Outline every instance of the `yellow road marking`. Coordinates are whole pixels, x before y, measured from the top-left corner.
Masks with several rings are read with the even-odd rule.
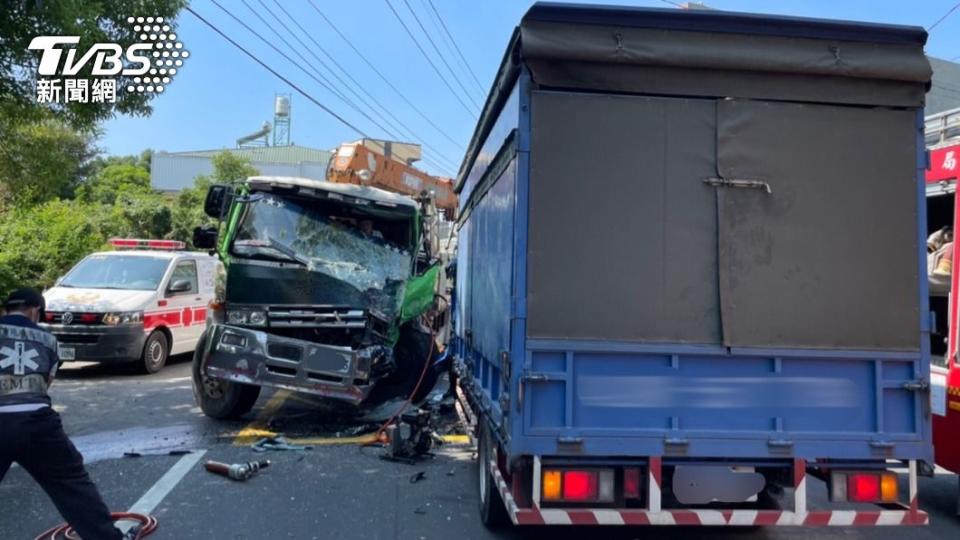
[[[248,446],[266,437],[275,437],[282,434],[268,429],[268,423],[271,417],[289,400],[308,401],[287,390],[281,389],[274,393],[256,417],[246,426],[235,435],[232,445],[237,446]],[[364,444],[374,442],[375,438],[372,433],[367,435],[346,437],[321,437],[287,438],[287,442],[294,444],[319,446],[324,445],[357,444]],[[471,438],[467,435],[452,434],[441,436],[443,441],[450,444],[469,444]]]
[[[251,444],[264,437],[271,437],[277,434],[266,429],[269,419],[276,411],[280,409],[286,400],[291,395],[290,391],[281,389],[274,393],[260,412],[253,420],[236,435],[233,442],[233,446],[246,446]]]

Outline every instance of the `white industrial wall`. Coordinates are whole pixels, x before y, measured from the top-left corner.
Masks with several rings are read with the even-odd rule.
[[[196,177],[202,175],[209,175],[213,173],[213,166],[211,158],[200,156],[189,156],[158,153],[153,156],[151,166],[151,184],[154,189],[162,191],[179,191],[193,186]],[[298,163],[281,163],[252,161],[252,166],[256,168],[261,175],[276,176],[296,176],[325,181],[327,162],[320,162],[305,161]]]

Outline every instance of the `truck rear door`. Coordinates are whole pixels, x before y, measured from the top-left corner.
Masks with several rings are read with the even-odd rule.
[[[608,436],[612,451],[661,453],[663,438],[715,437],[717,433],[755,439],[758,444],[690,446],[703,453],[765,455],[768,439],[797,441],[794,450],[821,453],[832,450],[812,442],[858,433],[860,458],[874,455],[879,438],[919,443],[925,430],[924,399],[908,383],[927,376],[920,359],[920,293],[917,200],[915,113],[901,110],[726,99],[673,98],[538,91],[532,97],[527,339],[525,432],[532,436]],[[623,436],[655,437],[649,448],[625,447]]]

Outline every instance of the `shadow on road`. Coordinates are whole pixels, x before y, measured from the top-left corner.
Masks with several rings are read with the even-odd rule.
[[[92,379],[108,377],[163,377],[165,372],[172,366],[191,363],[192,359],[192,352],[171,356],[168,360],[166,366],[159,372],[155,374],[146,374],[141,371],[136,364],[83,362],[84,361],[68,362],[63,364],[57,374],[57,378],[67,380],[75,380]]]

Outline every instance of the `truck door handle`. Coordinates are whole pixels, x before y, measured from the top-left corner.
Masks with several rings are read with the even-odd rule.
[[[752,179],[728,179],[717,177],[709,177],[702,180],[704,183],[716,187],[729,187],[755,189],[759,189],[770,195],[772,190],[768,182]]]

